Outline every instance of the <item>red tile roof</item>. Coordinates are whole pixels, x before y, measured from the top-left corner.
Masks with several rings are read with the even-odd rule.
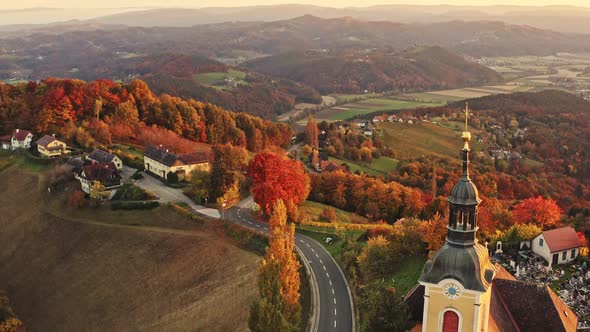
[[[16,140],[20,141],[24,141],[31,132],[27,130],[19,129],[15,129],[12,134],[12,136],[14,136]]]
[[[545,230],[542,234],[551,252],[554,252],[571,249],[580,247],[580,243],[577,235],[575,230],[569,226],[560,228],[546,231]]]
[[[12,137],[11,135],[8,135],[0,137],[0,141],[9,142],[10,142]]]

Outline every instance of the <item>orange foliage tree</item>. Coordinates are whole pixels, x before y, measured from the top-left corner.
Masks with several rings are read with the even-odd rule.
[[[539,197],[524,199],[514,207],[513,214],[513,220],[517,223],[524,224],[524,223],[537,225],[539,227],[543,229],[547,229],[557,225],[559,222],[561,210],[553,199],[545,199],[539,196]]]
[[[250,162],[248,168],[248,175],[252,181],[251,190],[254,200],[266,213],[270,213],[272,206],[280,199],[287,203],[287,206],[293,206],[298,205],[307,199],[310,189],[310,181],[301,162],[284,157],[273,153],[264,152],[256,155]]]
[[[280,272],[281,292],[285,306],[285,316],[292,322],[297,321],[300,313],[299,295],[300,281],[298,270],[301,266],[294,252],[295,230],[294,224],[287,225],[287,212],[286,207],[282,199],[278,199],[273,208],[269,222],[270,229],[269,240],[269,246],[266,253],[266,261],[276,261],[280,267]]]
[[[435,252],[444,245],[447,233],[446,231],[447,225],[446,217],[437,213],[429,220],[425,221],[420,224],[419,228],[419,232],[423,241],[427,244],[427,248],[429,252]]]
[[[319,144],[318,137],[319,133],[318,129],[317,124],[312,115],[310,114],[308,118],[308,121],[306,126],[305,133],[306,143],[312,147],[317,149]]]

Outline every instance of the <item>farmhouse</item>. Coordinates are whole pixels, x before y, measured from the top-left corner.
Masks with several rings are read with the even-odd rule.
[[[37,147],[38,152],[43,156],[48,157],[57,157],[71,152],[67,148],[67,144],[64,142],[57,139],[52,135],[46,135],[36,141]]]
[[[15,129],[11,134],[6,136],[0,137],[1,145],[2,149],[7,150],[15,150],[21,148],[26,149],[30,148],[33,136],[31,132],[27,130]]]
[[[123,170],[123,163],[121,159],[117,156],[106,151],[98,149],[94,149],[85,159],[101,164],[106,164],[113,163],[118,171]]]
[[[175,173],[179,176],[179,180],[190,176],[190,173],[195,170],[200,170],[209,171],[210,168],[208,155],[204,152],[191,153],[187,154],[175,154],[161,145],[156,147],[148,147],[144,152],[144,166],[146,171],[164,179],[166,179],[169,173]]]
[[[114,194],[113,189],[115,189],[121,185],[121,176],[117,172],[114,164],[110,163],[105,165],[98,163],[92,163],[92,164],[81,167],[80,172],[74,176],[80,181],[82,189],[85,193],[89,194],[91,190],[92,185],[97,182],[101,183],[107,191],[111,191],[111,196]]]
[[[575,230],[569,226],[546,231],[545,231],[540,234],[531,241],[531,250],[536,254],[544,258],[551,266],[554,265],[567,263],[575,259],[579,255],[581,246]]]

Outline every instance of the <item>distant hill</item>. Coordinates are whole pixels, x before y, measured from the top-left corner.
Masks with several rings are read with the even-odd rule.
[[[290,111],[298,103],[321,103],[321,96],[315,89],[284,79],[273,79],[264,75],[244,70],[240,71],[244,77],[238,84],[220,81],[217,85],[199,81],[196,76],[200,74],[216,75],[221,77],[234,68],[203,56],[167,53],[148,55],[125,52],[110,52],[92,45],[91,41],[82,49],[69,45],[70,53],[58,50],[44,54],[42,60],[26,58],[20,60],[12,58],[4,59],[0,57],[0,79],[5,79],[15,71],[24,66],[28,68],[28,79],[39,80],[49,77],[74,78],[89,81],[100,79],[122,80],[126,82],[139,78],[149,83],[154,92],[159,94],[166,93],[185,98],[191,98],[215,104],[224,108],[239,112],[244,112],[270,119],[282,113]]]
[[[66,58],[79,51],[129,52],[143,54],[150,54],[170,52],[189,54],[199,54],[228,62],[239,61],[263,55],[274,55],[286,52],[314,49],[386,48],[401,50],[418,45],[438,45],[460,53],[476,56],[550,55],[559,52],[575,52],[590,51],[590,35],[562,33],[525,26],[510,25],[500,22],[486,21],[476,22],[454,21],[430,24],[405,24],[382,21],[364,21],[347,17],[327,19],[307,15],[292,19],[272,22],[235,22],[179,28],[131,28],[120,30],[72,31],[53,36],[45,32],[32,34],[25,38],[2,39],[2,50],[14,50],[18,53],[41,55],[52,53],[67,52]]]
[[[213,7],[196,9],[182,8],[157,9],[126,12],[96,18],[91,21],[109,24],[121,24],[147,27],[158,26],[187,27],[195,25],[242,21],[243,22],[286,20],[305,15],[311,15],[323,18],[335,18],[347,16],[360,20],[375,21],[388,21],[404,23],[433,23],[457,20],[482,21],[500,21],[510,24],[534,26],[543,29],[574,33],[590,31],[590,8],[573,6],[511,6],[503,5],[497,6],[407,5],[383,5],[364,7],[335,8],[309,5],[287,4],[279,5],[236,7]]]
[[[322,93],[360,93],[366,90],[373,92],[394,91],[402,92],[438,89],[448,89],[464,86],[488,84],[501,81],[501,76],[492,70],[467,60],[440,47],[422,47],[399,52],[391,52],[387,53],[379,51],[353,52],[293,52],[254,60],[244,64],[247,68],[273,76],[287,78],[313,87]]]

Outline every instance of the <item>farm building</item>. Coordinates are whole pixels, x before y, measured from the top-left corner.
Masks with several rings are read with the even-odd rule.
[[[52,135],[46,135],[36,141],[38,151],[42,156],[47,157],[57,157],[71,152],[67,148],[67,144],[64,142],[57,139]]]
[[[0,138],[1,144],[2,149],[7,150],[15,150],[21,148],[27,149],[30,148],[33,136],[31,132],[27,130],[16,129],[9,135],[7,135]]]
[[[195,170],[200,170],[209,171],[210,167],[208,154],[204,152],[191,153],[187,154],[176,154],[161,145],[154,147],[148,147],[144,152],[144,166],[146,171],[166,180],[169,173],[176,173],[180,179],[190,177],[190,173]]]
[[[567,226],[551,230],[545,231],[540,234],[531,241],[531,250],[536,254],[544,258],[550,265],[565,264],[575,259],[579,255],[581,246],[575,230],[571,226]]]
[[[118,171],[123,169],[123,163],[121,159],[117,156],[106,151],[98,149],[94,149],[85,159],[101,164],[106,164],[113,163]]]

